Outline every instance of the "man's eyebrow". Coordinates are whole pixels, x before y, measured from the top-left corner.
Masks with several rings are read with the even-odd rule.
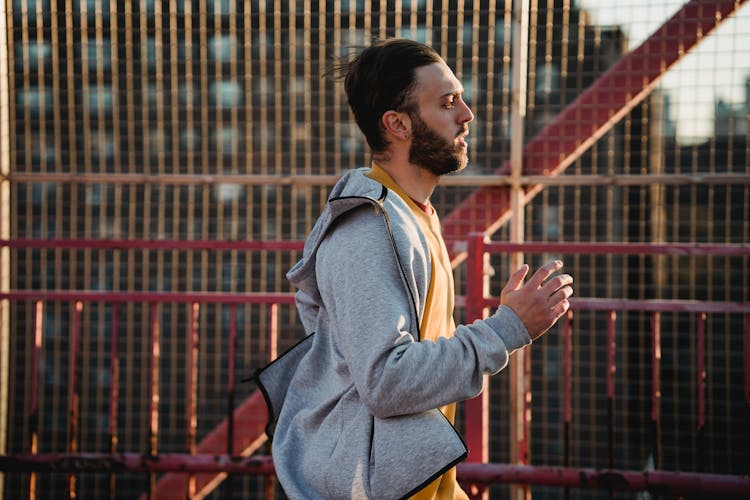
[[[465,89],[461,88],[457,88],[459,89],[452,90],[443,94],[441,98],[451,97],[455,97],[463,94]]]

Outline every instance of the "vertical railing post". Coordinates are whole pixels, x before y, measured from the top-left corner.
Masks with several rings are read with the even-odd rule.
[[[513,13],[512,40],[512,79],[510,171],[511,184],[510,189],[510,241],[516,243],[523,242],[525,222],[524,212],[525,198],[525,191],[519,180],[523,173],[524,165],[523,157],[525,120],[527,103],[527,78],[530,0],[518,0],[512,4]],[[510,463],[521,464],[529,463],[530,446],[528,432],[528,420],[530,416],[529,400],[531,395],[528,389],[527,371],[529,366],[528,350],[524,350],[511,358],[507,367],[509,386],[509,422],[510,426],[509,443]],[[531,497],[528,486],[511,484],[509,493],[511,500],[521,500]],[[515,252],[510,259],[512,273],[522,265],[523,255]]]
[[[488,291],[487,275],[485,269],[488,259],[483,247],[487,236],[483,233],[473,233],[468,237],[467,252],[466,293],[465,315],[467,323],[484,318],[486,314],[485,298]],[[489,395],[486,375],[484,381],[484,389],[477,397],[467,400],[464,404],[464,416],[465,424],[464,438],[469,449],[468,462],[485,463],[489,461],[489,439],[488,435],[489,423]],[[487,495],[481,488],[475,488],[476,491],[468,492],[475,498],[481,498]]]
[[[278,304],[274,303],[269,305],[269,333],[268,337],[269,361],[276,359],[278,352]]]
[[[120,304],[115,301],[112,305],[112,322],[110,355],[111,359],[110,376],[111,380],[110,393],[110,409],[109,422],[110,444],[110,453],[114,455],[117,451],[118,443],[118,410],[119,388],[119,310]],[[116,489],[116,475],[110,472],[109,479],[109,496],[110,500],[114,500]]]
[[[608,316],[607,339],[607,401],[608,423],[608,464],[610,469],[614,469],[615,455],[614,404],[614,375],[616,370],[615,353],[615,329],[616,311],[609,311]],[[614,489],[609,489],[609,496],[612,500],[615,496]]]
[[[199,302],[193,302],[190,309],[191,314],[190,329],[188,333],[188,347],[187,351],[188,355],[187,364],[188,383],[187,390],[187,446],[189,455],[195,455],[196,451],[197,423],[198,368],[198,346],[199,340],[198,329],[200,306]],[[192,498],[196,492],[196,479],[194,474],[189,474],[187,488],[189,498]]]
[[[745,381],[745,439],[746,443],[745,447],[746,458],[745,462],[746,466],[746,473],[750,474],[750,314],[746,314],[744,318],[745,331],[744,334],[744,359]]]
[[[563,361],[563,397],[564,447],[564,467],[572,467],[572,364],[572,327],[573,311],[568,309],[563,326],[563,351],[562,355]],[[565,499],[571,498],[571,493],[570,488],[565,487]]]
[[[227,383],[228,387],[227,402],[227,422],[228,424],[226,453],[231,456],[234,455],[234,411],[236,384],[235,378],[236,364],[237,332],[237,311],[236,304],[231,304],[230,309],[229,342],[228,378]]]
[[[660,417],[660,403],[661,399],[660,380],[661,352],[660,325],[660,312],[654,312],[652,316],[652,323],[651,327],[652,339],[652,406],[651,415],[652,437],[652,444],[654,468],[658,470],[661,465],[661,440]]]
[[[11,97],[15,100],[10,91],[11,74],[9,64],[10,59],[9,42],[12,38],[8,36],[0,36],[0,239],[7,241],[11,238],[11,223],[18,215],[11,212],[11,184],[10,177],[12,165],[12,144],[16,139],[11,133]],[[0,454],[7,453],[7,439],[9,423],[8,406],[10,391],[9,385],[10,373],[10,301],[3,299],[0,303]],[[9,247],[3,245],[0,249],[0,292],[8,292],[11,288],[11,252]],[[12,17],[4,12],[0,12],[0,33],[9,33],[8,20]],[[0,471],[0,497],[4,497],[4,474]],[[11,5],[4,1],[2,5]]]
[[[159,375],[160,353],[160,338],[158,314],[159,303],[150,303],[150,323],[151,337],[149,387],[149,454],[154,458],[158,452],[158,431],[159,409]],[[153,499],[155,494],[156,476],[153,472],[149,472],[148,476],[149,492],[149,498]]]
[[[70,338],[69,353],[68,382],[68,453],[76,453],[78,450],[78,438],[80,395],[79,393],[78,382],[80,378],[79,361],[80,353],[80,336],[81,318],[83,306],[82,301],[75,301],[73,308],[73,314]],[[68,477],[68,494],[69,498],[77,498],[76,485],[76,475],[71,473]]]
[[[698,400],[697,435],[697,441],[699,450],[706,450],[705,435],[705,388],[707,375],[705,365],[705,333],[706,313],[699,313],[698,318],[697,345],[697,378]],[[705,471],[705,451],[698,453],[699,464],[698,471]]]
[[[31,370],[29,418],[30,432],[29,452],[36,455],[38,451],[39,416],[39,407],[38,403],[39,391],[39,368],[42,349],[43,329],[43,301],[36,301],[34,304],[34,343],[32,351]],[[29,484],[29,499],[36,499],[36,473],[32,471],[29,475],[28,486]]]
[[[235,396],[236,390],[235,383],[237,336],[237,311],[236,304],[232,303],[230,307],[229,334],[228,343],[228,363],[227,386],[227,417],[226,452],[229,456],[233,456],[235,452],[234,440],[235,432],[234,428],[235,422],[234,416]],[[229,473],[226,478],[227,484],[225,491],[225,497],[230,498],[233,490],[232,486],[233,476]]]
[[[269,306],[269,331],[268,336],[269,340],[268,344],[269,350],[269,361],[276,359],[278,352],[278,303],[274,303]],[[265,499],[269,500],[273,500],[274,496],[274,490],[275,476],[269,474],[266,478],[266,490]]]
[[[607,341],[607,388],[608,410],[608,461],[610,470],[615,468],[614,458],[615,454],[614,448],[615,444],[614,435],[614,397],[615,387],[614,376],[616,371],[615,352],[616,345],[615,338],[615,331],[616,311],[609,311],[608,318]]]

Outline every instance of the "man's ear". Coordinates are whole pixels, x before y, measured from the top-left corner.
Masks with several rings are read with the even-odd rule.
[[[405,141],[409,139],[411,135],[411,121],[409,116],[407,113],[390,110],[385,112],[381,119],[382,124],[387,135],[399,140]]]

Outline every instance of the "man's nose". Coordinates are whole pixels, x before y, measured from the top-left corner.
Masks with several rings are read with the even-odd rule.
[[[469,106],[465,101],[461,100],[463,107],[462,112],[460,115],[460,123],[464,124],[473,121],[475,117]]]

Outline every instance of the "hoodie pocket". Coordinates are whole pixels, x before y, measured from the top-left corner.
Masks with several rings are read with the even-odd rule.
[[[420,490],[466,457],[467,449],[461,437],[439,410],[431,410],[426,412],[384,419],[373,417],[370,472],[370,485],[372,496],[378,499],[392,499],[405,498]]]

